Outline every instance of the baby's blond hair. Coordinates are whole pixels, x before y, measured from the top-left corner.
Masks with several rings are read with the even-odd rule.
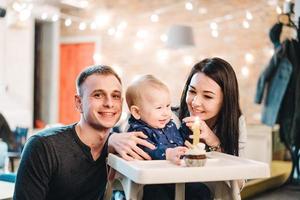
[[[126,101],[129,109],[130,111],[131,106],[135,105],[139,105],[142,100],[143,95],[144,95],[148,92],[147,88],[152,87],[150,88],[161,89],[168,91],[169,91],[168,87],[161,81],[152,75],[150,74],[146,74],[148,75],[143,75],[134,80],[128,87],[126,91]]]

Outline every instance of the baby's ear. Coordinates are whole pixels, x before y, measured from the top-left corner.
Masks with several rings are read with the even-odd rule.
[[[141,118],[140,113],[139,107],[134,105],[130,107],[130,111],[133,117],[138,120]]]

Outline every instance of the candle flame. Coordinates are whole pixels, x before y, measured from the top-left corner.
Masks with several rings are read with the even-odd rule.
[[[197,117],[195,118],[195,122],[194,122],[196,126],[199,126],[200,124],[200,119],[201,118]]]

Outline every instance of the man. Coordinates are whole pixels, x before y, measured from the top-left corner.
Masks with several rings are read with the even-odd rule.
[[[103,199],[104,194],[107,181],[106,160],[108,149],[115,150],[126,159],[150,159],[147,154],[137,147],[137,144],[144,145],[150,148],[155,147],[139,137],[145,137],[141,132],[131,133],[112,134],[108,145],[107,140],[110,130],[120,118],[122,107],[122,90],[121,81],[117,74],[109,67],[105,66],[94,66],[84,70],[79,76],[77,80],[77,95],[75,95],[75,101],[77,110],[82,114],[79,122],[71,125],[44,130],[30,138],[25,147],[17,175],[14,197],[14,199],[28,199],[32,200],[36,199],[40,200],[45,199]]]

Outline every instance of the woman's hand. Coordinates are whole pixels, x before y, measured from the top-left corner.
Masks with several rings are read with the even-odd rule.
[[[180,165],[180,157],[185,154],[185,153],[188,149],[188,148],[180,146],[181,147],[170,148],[166,149],[166,160],[168,160],[178,165]]]
[[[215,147],[219,145],[220,144],[220,140],[219,139],[210,128],[206,123],[206,122],[200,119],[199,118],[200,125],[199,123],[200,132],[200,136],[201,140],[202,140],[209,146]],[[196,117],[195,116],[191,116],[183,119],[183,122],[185,122],[187,127],[189,127],[192,131],[192,127],[195,121]]]
[[[147,137],[144,133],[140,132],[128,132],[124,133],[114,133],[109,137],[108,142],[108,148],[109,152],[117,152],[120,156],[126,160],[132,160],[136,159],[141,160],[147,159],[145,160],[151,160],[151,157],[145,152],[140,148],[136,145],[141,145],[147,147],[151,149],[155,149],[154,145],[145,140]]]

